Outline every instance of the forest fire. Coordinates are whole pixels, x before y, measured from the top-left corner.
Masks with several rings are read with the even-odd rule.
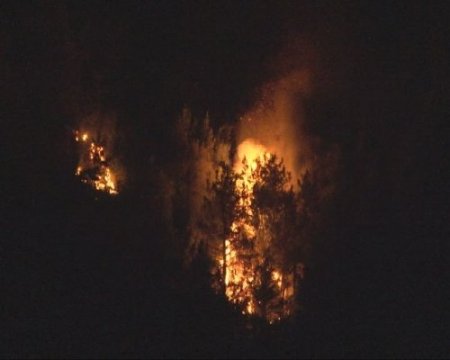
[[[116,177],[110,166],[108,164],[104,146],[99,145],[96,141],[92,140],[90,134],[87,132],[83,132],[75,131],[75,141],[79,143],[81,147],[81,154],[79,164],[77,167],[75,174],[80,177],[82,182],[90,185],[97,190],[105,192],[111,195],[115,195],[118,194]]]
[[[285,221],[286,212],[295,209],[288,209],[293,199],[293,192],[289,188],[290,179],[280,161],[262,145],[248,139],[239,146],[237,159],[232,170],[234,174],[234,194],[236,199],[231,215],[233,219],[223,243],[223,254],[216,254],[216,260],[221,273],[225,296],[232,302],[240,306],[244,315],[254,315],[264,317],[270,324],[291,315],[294,309],[295,266],[289,266],[284,260],[284,254],[279,249],[279,245],[286,240],[287,229],[276,230],[281,226],[289,227]]]

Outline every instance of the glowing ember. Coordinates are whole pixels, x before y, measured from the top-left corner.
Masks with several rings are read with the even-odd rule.
[[[80,177],[82,182],[89,184],[97,190],[105,192],[111,195],[115,195],[118,193],[116,176],[108,165],[104,147],[93,141],[87,143],[90,138],[89,134],[86,132],[81,133],[77,131],[75,133],[75,139],[82,147],[82,156],[74,174]]]

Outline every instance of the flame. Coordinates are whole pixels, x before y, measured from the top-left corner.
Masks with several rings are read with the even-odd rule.
[[[232,223],[230,228],[231,236],[224,241],[224,257],[217,257],[217,263],[224,276],[225,294],[229,301],[243,306],[242,314],[247,315],[264,315],[270,323],[280,320],[291,313],[291,306],[284,306],[280,309],[270,310],[261,307],[269,307],[256,299],[255,292],[262,283],[262,276],[260,268],[266,264],[263,252],[255,248],[258,229],[253,224],[252,219],[254,215],[251,208],[253,195],[253,189],[258,179],[255,172],[259,166],[263,166],[274,156],[265,147],[251,139],[247,139],[239,145],[234,169],[240,176],[235,185],[235,193],[248,195],[239,197],[238,207],[243,216]],[[276,293],[274,301],[287,304],[292,303],[294,296],[294,278],[292,273],[285,273],[279,268],[275,267],[271,273],[270,280]],[[243,249],[239,244],[239,239],[243,236],[250,241],[249,249]],[[264,246],[271,246],[267,242]],[[270,243],[270,238],[265,241]],[[265,221],[269,219],[260,219]]]
[[[76,169],[75,175],[81,177],[81,181],[94,187],[96,190],[105,192],[111,195],[115,195],[118,194],[117,185],[117,180],[115,174],[107,163],[107,158],[105,154],[105,148],[92,140],[89,144],[88,141],[91,137],[87,132],[83,132],[75,131],[75,141],[80,143],[82,146],[82,157],[79,164]]]
[[[89,137],[88,133],[85,132],[80,135],[78,131],[76,131],[75,134],[75,140],[78,142],[87,142],[87,141]]]

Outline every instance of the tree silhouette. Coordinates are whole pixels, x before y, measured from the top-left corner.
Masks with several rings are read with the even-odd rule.
[[[221,234],[219,240],[223,264],[222,265],[222,279],[223,287],[225,287],[226,267],[227,267],[226,254],[226,242],[231,234],[231,226],[237,216],[236,211],[238,197],[235,191],[237,177],[230,165],[220,161],[216,170],[215,181],[209,184],[208,187],[212,196],[210,199],[205,199],[209,215],[210,217],[215,215],[218,222],[219,229],[216,229],[215,233]],[[212,245],[217,247],[217,243]]]

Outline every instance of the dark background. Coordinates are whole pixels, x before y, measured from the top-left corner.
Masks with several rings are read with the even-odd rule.
[[[0,266],[1,288],[0,355],[7,357],[192,356],[237,357],[448,356],[448,300],[444,290],[450,279],[447,272],[448,160],[445,144],[448,138],[449,94],[449,14],[447,2],[327,2],[269,1],[217,2],[213,1],[115,2],[36,1],[0,3],[0,52],[1,156],[2,160]],[[274,60],[284,46],[301,38],[311,51],[316,79],[316,92],[306,101],[307,131],[329,144],[338,144],[341,154],[334,201],[326,210],[327,223],[315,243],[300,300],[304,308],[295,319],[275,327],[253,324],[253,330],[221,299],[210,294],[201,262],[189,270],[183,269],[160,214],[159,189],[152,186],[152,175],[176,157],[171,146],[171,129],[184,104],[201,117],[208,110],[215,125],[234,122],[254,102],[259,86],[279,76]],[[69,129],[91,111],[116,114],[121,149],[130,177],[126,191],[116,199],[104,198],[82,187],[72,175],[76,158]],[[302,63],[302,55],[289,61]]]

